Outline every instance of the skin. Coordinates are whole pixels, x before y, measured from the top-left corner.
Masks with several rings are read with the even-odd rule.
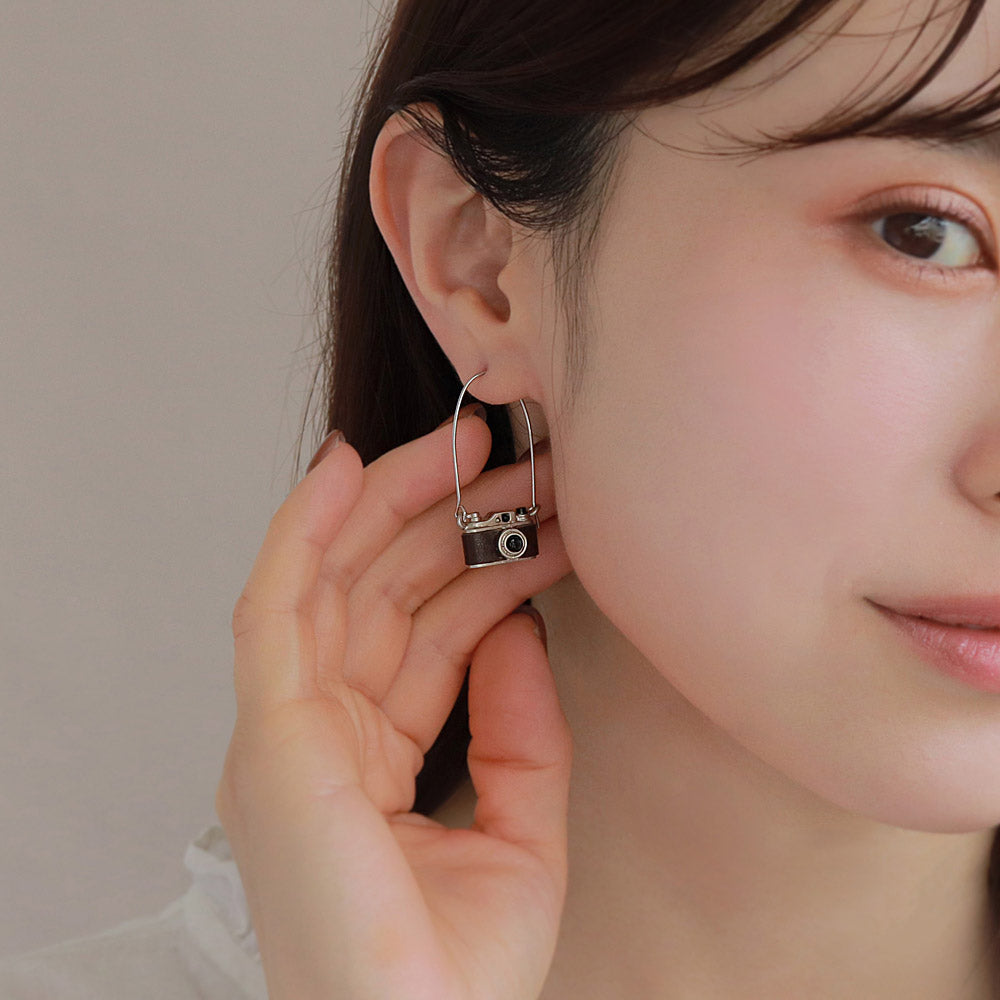
[[[766,90],[751,89],[802,48],[802,38],[709,95],[643,113],[621,149],[620,174],[602,216],[589,293],[587,367],[575,401],[563,371],[567,333],[545,240],[511,225],[477,197],[399,118],[386,125],[372,164],[372,208],[408,288],[463,380],[484,369],[475,394],[493,404],[529,397],[552,444],[540,467],[548,531],[536,562],[463,573],[453,554],[427,555],[428,510],[447,518],[450,439],[427,437],[363,471],[348,444],[324,459],[275,518],[238,613],[237,693],[245,692],[218,805],[245,882],[273,997],[364,982],[372,997],[430,982],[427,995],[586,1000],[621,996],[681,998],[867,997],[972,1000],[990,997],[985,872],[994,826],[1000,822],[1000,699],[948,679],[911,651],[865,599],[894,604],[916,596],[997,592],[1000,524],[1000,346],[996,256],[1000,165],[896,140],[850,140],[747,160],[699,157],[719,125],[743,134],[812,122],[897,49],[873,35],[901,24],[896,4],[870,2],[842,35]],[[404,816],[410,779],[461,681],[455,662],[474,651],[472,725],[483,764],[433,824]],[[947,265],[935,269],[889,246],[872,227],[873,201],[891,191],[896,214],[922,195],[977,219],[982,247],[954,222]],[[964,91],[999,66],[1000,3],[991,0],[970,41],[920,101],[933,104]],[[480,477],[469,509],[503,509],[526,489],[525,467]],[[286,622],[268,625],[260,607],[307,608],[317,656],[304,663]],[[546,619],[554,684],[524,616],[504,617],[529,593]],[[486,459],[487,429],[468,419],[459,448],[470,479]],[[352,946],[356,967],[324,965],[330,934]],[[318,746],[309,767],[288,748],[307,729]],[[400,979],[380,981],[373,971],[402,952]],[[300,693],[325,705],[322,722],[305,722]],[[455,548],[453,521],[441,535],[441,553]],[[380,497],[406,509],[383,517]],[[573,736],[572,777],[562,713]],[[274,858],[302,858],[291,873]],[[269,691],[287,673],[283,696]]]
[[[718,123],[733,130],[810,122],[865,66],[866,45],[838,40],[782,83],[725,109],[658,109],[644,115],[628,149],[621,183],[607,211],[594,269],[592,341],[582,407],[552,427],[560,524],[581,587],[565,586],[538,602],[554,634],[567,635],[579,656],[554,657],[560,693],[576,739],[568,915],[547,996],[653,995],[676,996],[986,996],[971,972],[981,938],[985,861],[1000,812],[1000,700],[945,678],[910,652],[863,598],[890,604],[918,595],[995,592],[1000,551],[1000,346],[995,265],[930,272],[877,239],[853,208],[884,191],[933,192],[947,204],[971,205],[990,241],[1000,214],[1000,169],[893,141],[852,140],[738,163],[685,157],[658,145]],[[935,103],[995,69],[1000,55],[987,41],[998,11],[994,3],[975,40],[923,100]],[[565,404],[557,374],[543,408],[559,414]],[[583,590],[613,626],[592,624]],[[645,920],[621,921],[641,897]],[[602,941],[600,958],[583,944]]]

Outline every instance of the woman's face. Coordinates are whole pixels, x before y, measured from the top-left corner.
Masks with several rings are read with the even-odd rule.
[[[683,155],[663,142],[704,149],[716,124],[743,136],[814,122],[861,80],[887,45],[884,38],[835,38],[779,82],[722,107],[699,100],[643,113],[623,152],[622,173],[603,214],[590,297],[587,361],[580,396],[568,409],[568,384],[554,367],[548,399],[562,533],[579,578],[613,623],[691,703],[758,756],[831,802],[892,824],[936,831],[968,831],[1000,823],[1000,697],[959,682],[928,664],[868,600],[897,607],[916,597],[1000,594],[1000,285],[995,263],[1000,222],[1000,160],[897,140],[853,139],[748,160]],[[971,39],[918,103],[934,103],[965,90],[1000,67],[997,6],[992,0]],[[898,5],[869,3],[849,29],[863,33],[897,27]],[[904,212],[946,219],[925,236],[906,229]],[[791,50],[730,84],[767,77]],[[912,37],[906,34],[885,52],[890,61]],[[913,72],[912,58],[892,80]],[[942,245],[927,258],[927,239]]]

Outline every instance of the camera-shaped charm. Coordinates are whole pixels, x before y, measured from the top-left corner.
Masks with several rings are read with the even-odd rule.
[[[537,530],[538,526],[537,517],[529,514],[527,508],[519,506],[516,510],[492,513],[481,519],[477,513],[473,512],[467,515],[468,519],[463,526],[462,540],[467,568],[473,568],[535,558],[538,554]]]
[[[456,491],[456,502],[455,518],[461,530],[465,561],[468,569],[510,563],[537,557],[539,553],[534,450],[530,417],[523,399],[519,401],[525,419],[531,470],[531,506],[521,506],[513,510],[495,512],[481,517],[478,513],[466,511],[461,502],[461,488],[457,452],[457,425],[463,397],[473,381],[486,371],[473,375],[463,387],[455,409],[452,426],[452,445]]]

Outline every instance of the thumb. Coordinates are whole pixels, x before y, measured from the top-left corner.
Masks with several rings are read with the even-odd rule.
[[[537,855],[565,889],[566,869],[566,835],[569,782],[572,747],[570,731],[559,702],[544,643],[536,633],[533,616],[516,612],[493,627],[483,638],[472,655],[469,683],[469,718],[472,737],[468,753],[469,771],[478,797],[473,826],[484,833],[518,845]]]

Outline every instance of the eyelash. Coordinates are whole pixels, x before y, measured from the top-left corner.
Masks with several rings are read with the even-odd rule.
[[[962,280],[963,273],[985,269],[995,270],[996,264],[989,249],[991,242],[985,235],[980,220],[956,198],[939,189],[906,189],[887,192],[879,196],[873,204],[866,206],[864,221],[869,225],[880,219],[902,213],[922,213],[957,223],[967,228],[974,236],[979,246],[980,258],[975,264],[962,267],[948,267],[914,257],[897,250],[876,235],[878,242],[920,277],[940,281]]]

